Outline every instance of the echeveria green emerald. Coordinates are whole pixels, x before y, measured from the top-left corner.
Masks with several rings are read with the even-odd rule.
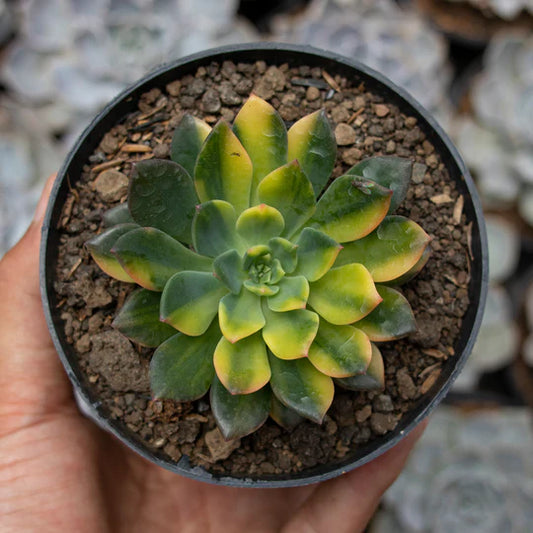
[[[96,263],[108,274],[124,282],[136,283],[142,287],[131,295],[116,317],[113,325],[134,342],[156,348],[149,367],[153,396],[187,402],[210,393],[212,412],[225,438],[241,437],[261,427],[268,415],[287,428],[305,418],[320,423],[333,401],[335,384],[355,390],[378,390],[384,387],[383,359],[374,342],[394,340],[415,330],[414,317],[408,302],[396,286],[417,273],[428,254],[429,237],[416,222],[391,214],[405,197],[413,163],[401,158],[376,157],[364,160],[328,186],[336,157],[335,136],[323,110],[298,120],[288,131],[278,112],[268,103],[253,94],[237,115],[233,128],[222,120],[212,129],[201,120],[186,114],[174,133],[170,160],[147,160],[136,163],[131,180],[127,207],[113,208],[105,218],[106,231],[86,243]]]

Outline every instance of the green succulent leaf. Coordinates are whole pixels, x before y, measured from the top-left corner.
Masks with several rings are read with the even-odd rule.
[[[249,336],[258,331],[265,325],[265,319],[261,307],[261,298],[255,294],[247,290],[241,290],[240,294],[228,294],[220,300],[219,309],[219,319],[220,327],[224,337],[232,343]]]
[[[385,283],[385,285],[394,286],[400,286],[412,280],[424,267],[427,263],[431,255],[432,250],[430,245],[427,245],[422,254],[420,258],[416,264],[404,274],[396,278]]]
[[[211,257],[215,257],[230,249],[236,249],[243,253],[245,249],[241,240],[235,230],[235,226],[237,218],[235,210],[231,204],[222,200],[212,200],[202,204],[197,207],[197,212],[194,218],[192,226],[192,235],[193,245],[198,253]]]
[[[225,284],[228,289],[234,294],[238,294],[247,275],[243,268],[243,261],[239,253],[235,249],[229,250],[216,257],[213,263],[213,270],[216,277]]]
[[[391,202],[388,213],[393,213],[405,199],[411,178],[413,167],[413,162],[408,159],[390,156],[376,156],[364,160],[359,163],[350,169],[346,174],[361,176],[366,179],[371,180],[378,183],[384,187],[393,191]]]
[[[315,197],[319,196],[329,180],[335,163],[337,147],[335,136],[323,109],[299,119],[288,131],[288,161],[297,159],[313,186]]]
[[[364,373],[367,369],[371,360],[372,349],[370,340],[364,332],[354,326],[338,326],[327,323],[325,320],[321,320],[317,335],[309,351],[309,361],[321,372],[334,378],[346,377]]]
[[[250,394],[264,387],[270,380],[271,372],[265,345],[261,338],[260,334],[255,334],[232,343],[222,336],[214,352],[214,364],[217,376],[226,389],[232,394]]]
[[[268,306],[272,311],[281,312],[305,308],[309,294],[309,284],[307,280],[304,276],[295,276],[293,277],[283,277],[278,283],[279,291],[267,299]]]
[[[275,395],[271,394],[271,398],[270,417],[277,423],[285,429],[290,430],[303,421],[303,417],[293,410],[284,405],[277,399]]]
[[[120,332],[131,340],[144,346],[151,347],[156,347],[166,340],[170,337],[176,334],[176,330],[167,324],[160,321],[160,308],[161,294],[144,289],[140,289],[133,292],[128,298],[116,316],[112,325]]]
[[[349,377],[335,379],[335,382],[344,388],[351,390],[362,391],[376,391],[383,390],[385,386],[385,379],[383,358],[378,348],[372,342],[372,355],[370,363],[365,374],[357,375]]]
[[[322,231],[338,242],[343,243],[359,239],[368,234],[378,226],[388,212],[392,192],[376,183],[353,175],[345,175],[336,179],[328,188],[318,202],[315,213],[306,225]]]
[[[329,271],[335,262],[342,246],[326,234],[313,228],[304,228],[297,240],[297,267],[295,273],[302,275],[311,282],[316,281]]]
[[[106,211],[103,215],[103,222],[105,227],[112,227],[121,224],[130,223],[134,223],[134,221],[129,210],[127,202],[116,206]]]
[[[191,226],[198,200],[191,177],[183,167],[172,161],[167,160],[151,159],[136,163],[130,183],[128,200],[129,210],[135,222],[144,227],[154,227],[183,242],[191,243]]]
[[[246,289],[252,293],[258,296],[270,296],[275,294],[279,291],[279,287],[275,285],[271,285],[264,283],[259,283],[248,279],[249,280],[245,280],[243,284]]]
[[[202,335],[207,330],[217,313],[220,299],[227,294],[228,290],[212,273],[188,271],[178,273],[171,277],[165,286],[162,294],[160,311],[162,320],[187,335],[194,336]]]
[[[278,237],[282,232],[284,228],[284,222],[283,217],[278,210],[265,204],[261,204],[247,209],[238,217],[236,224],[237,233],[244,239],[248,246],[261,245],[268,241],[274,237]]]
[[[268,244],[273,256],[279,260],[282,268],[285,273],[291,273],[295,270],[297,263],[297,252],[298,246],[287,240],[281,237],[276,237],[269,240]]]
[[[357,327],[366,333],[371,340],[377,342],[394,340],[402,337],[416,330],[416,321],[412,310],[406,298],[398,291],[388,287],[380,285],[376,285],[377,290],[383,301],[369,314],[357,323]]]
[[[289,237],[312,216],[315,210],[315,198],[311,182],[302,170],[298,161],[294,161],[276,169],[262,179],[257,188],[257,196],[258,202],[267,204],[279,210],[285,221],[284,235]]]
[[[364,238],[346,245],[337,258],[336,266],[357,262],[363,263],[367,268],[376,282],[383,282],[393,280],[403,275],[416,265],[420,259],[430,239],[423,229],[415,222],[405,217],[393,215],[386,217],[376,230]]]
[[[152,392],[155,398],[167,398],[182,402],[195,400],[205,395],[213,380],[215,373],[213,362],[213,354],[220,337],[220,332],[217,325],[215,321],[202,336],[190,337],[179,332],[160,345],[153,355],[150,364],[150,380]]]
[[[244,256],[243,263],[244,269],[247,270],[253,265],[266,256],[271,255],[271,251],[270,247],[264,244],[256,244],[258,245],[251,246],[246,252]]]
[[[212,412],[218,427],[226,440],[234,439],[243,437],[257,430],[266,420],[268,416],[272,395],[269,388],[265,387],[255,392],[248,394],[237,394],[233,395],[227,391],[223,384],[215,376],[210,393],[210,400]]]
[[[179,271],[187,270],[210,271],[212,267],[212,259],[197,254],[186,247],[165,233],[155,228],[138,228],[130,231],[118,239],[112,248],[112,252],[116,257],[127,274],[141,286],[150,290],[162,291],[169,278]]]
[[[109,229],[87,241],[85,245],[96,263],[105,273],[112,277],[121,281],[134,283],[135,281],[126,272],[116,257],[111,251],[119,238],[133,230],[139,228],[138,224],[128,223],[120,224]]]
[[[272,371],[271,386],[275,395],[282,404],[295,411],[301,416],[309,419],[317,423],[321,423],[333,400],[334,392],[334,385],[332,379],[318,371],[306,358],[288,361],[280,359],[269,353],[269,359]]]
[[[276,110],[264,100],[252,94],[236,116],[233,127],[234,131],[249,155],[253,164],[253,179],[251,191],[252,205],[256,203],[256,190],[259,183],[266,175],[287,162],[287,132],[285,124]]]
[[[304,309],[299,309],[280,313],[272,311],[265,305],[263,305],[263,312],[265,317],[266,323],[262,331],[264,341],[275,356],[281,359],[289,360],[306,357],[318,330],[319,318],[317,314],[311,311]]]
[[[311,284],[308,302],[319,315],[329,322],[336,325],[346,325],[358,321],[369,313],[381,302],[381,298],[367,269],[362,264],[349,264],[341,267],[331,269],[319,280]]]
[[[194,170],[197,158],[200,152],[202,145],[212,129],[207,123],[189,114],[185,114],[178,125],[174,132],[171,144],[171,159],[186,169],[190,176],[194,176]]]
[[[197,160],[194,178],[197,193],[202,203],[211,200],[224,200],[233,205],[237,213],[241,213],[245,209],[249,207],[253,168],[252,163],[249,156],[239,140],[232,131],[227,123],[219,122],[213,129],[205,141]]]

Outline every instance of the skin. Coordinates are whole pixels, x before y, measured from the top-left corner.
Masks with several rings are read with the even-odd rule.
[[[38,256],[41,224],[53,179],[53,175],[46,185],[33,222],[24,237],[0,262],[0,531],[5,532],[129,532],[241,532],[245,531],[290,533],[349,532],[362,531],[374,512],[383,493],[399,474],[412,447],[423,431],[422,424],[395,447],[372,462],[333,480],[301,488],[279,489],[243,489],[213,486],[184,478],[153,465],[135,454],[80,414],[74,402],[70,385],[49,336],[41,305],[38,274]]]

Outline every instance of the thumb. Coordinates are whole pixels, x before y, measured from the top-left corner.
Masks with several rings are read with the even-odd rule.
[[[34,218],[27,231],[20,241],[8,252],[0,262],[0,407],[1,433],[32,422],[35,418],[47,414],[70,396],[67,381],[49,335],[42,307],[39,286],[39,249],[41,229],[48,199],[55,178],[54,174],[47,181],[36,210]]]

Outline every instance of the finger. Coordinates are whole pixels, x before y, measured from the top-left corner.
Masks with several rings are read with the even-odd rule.
[[[9,427],[32,422],[36,416],[40,416],[59,406],[70,394],[70,389],[49,335],[42,307],[39,286],[39,248],[41,229],[48,199],[56,175],[50,177],[45,186],[31,224],[26,233],[16,246],[8,252],[0,262],[0,415],[2,419],[0,430],[7,431]]]
[[[291,521],[282,533],[325,533],[330,531],[351,533],[363,531],[375,511],[384,492],[394,481],[401,471],[414,445],[422,434],[427,424],[427,420],[421,423],[407,436],[394,447],[376,459],[356,469],[345,475],[323,483],[319,487],[297,512]]]

